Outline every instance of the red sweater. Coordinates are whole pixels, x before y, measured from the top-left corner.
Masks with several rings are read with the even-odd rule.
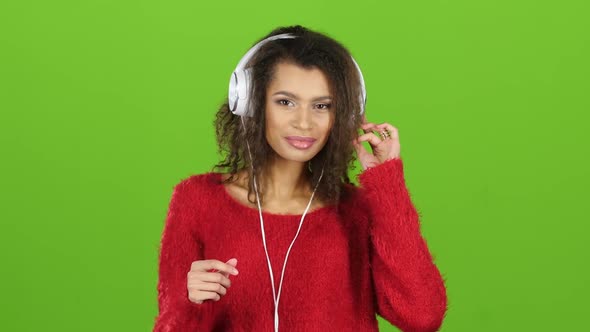
[[[299,235],[291,250],[285,272],[279,307],[280,331],[378,331],[376,313],[403,331],[438,331],[447,310],[445,283],[421,234],[419,217],[405,184],[402,159],[396,158],[362,172],[358,177],[361,187],[347,185],[339,204],[308,211]],[[188,177],[175,186],[162,235],[159,260],[158,301],[159,313],[155,320],[154,332],[221,331],[274,331],[274,307],[271,282],[262,240],[258,210],[243,205],[232,197],[220,182],[221,174],[212,172]],[[219,302],[208,300],[201,304],[195,304],[188,299],[186,282],[191,263],[196,260],[215,259],[225,262],[233,257],[237,258],[239,275],[230,277],[232,285]],[[286,252],[297,231],[301,215],[283,215],[263,212],[267,246],[277,289]]]

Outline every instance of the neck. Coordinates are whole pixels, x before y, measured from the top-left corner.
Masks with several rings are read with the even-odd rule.
[[[265,201],[289,201],[301,197],[310,197],[313,190],[310,185],[308,180],[308,176],[305,168],[307,163],[287,160],[274,157],[269,163],[262,173],[261,179],[258,180],[263,189],[265,197]]]

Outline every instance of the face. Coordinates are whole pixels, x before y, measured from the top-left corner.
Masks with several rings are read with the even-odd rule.
[[[277,155],[283,159],[302,162],[310,161],[325,145],[334,122],[335,111],[332,107],[332,97],[329,91],[329,83],[322,71],[316,68],[306,69],[288,62],[277,63],[275,74],[268,87],[266,101],[266,139]]]

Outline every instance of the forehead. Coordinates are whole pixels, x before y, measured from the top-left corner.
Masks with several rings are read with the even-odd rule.
[[[271,93],[281,90],[285,90],[302,96],[313,97],[320,95],[324,95],[329,93],[329,81],[325,74],[319,69],[314,67],[310,68],[305,68],[289,62],[279,62],[275,68],[273,77],[269,85],[268,90]]]

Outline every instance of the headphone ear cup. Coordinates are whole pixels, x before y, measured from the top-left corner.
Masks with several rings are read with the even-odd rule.
[[[232,72],[232,73],[230,77],[230,81],[228,95],[228,100],[229,108],[232,113],[236,114],[236,110],[239,97],[238,92],[238,76],[236,72],[236,71]]]
[[[250,116],[247,108],[250,94],[251,80],[251,76],[252,68],[246,68],[246,69],[234,71],[230,80],[229,99],[230,109],[235,115],[244,116]]]
[[[250,87],[252,86],[251,79],[252,68],[247,68],[242,70],[235,70],[236,78],[236,84],[235,88],[237,97],[233,114],[241,116],[251,116],[251,115],[248,109],[248,102],[250,99]]]

